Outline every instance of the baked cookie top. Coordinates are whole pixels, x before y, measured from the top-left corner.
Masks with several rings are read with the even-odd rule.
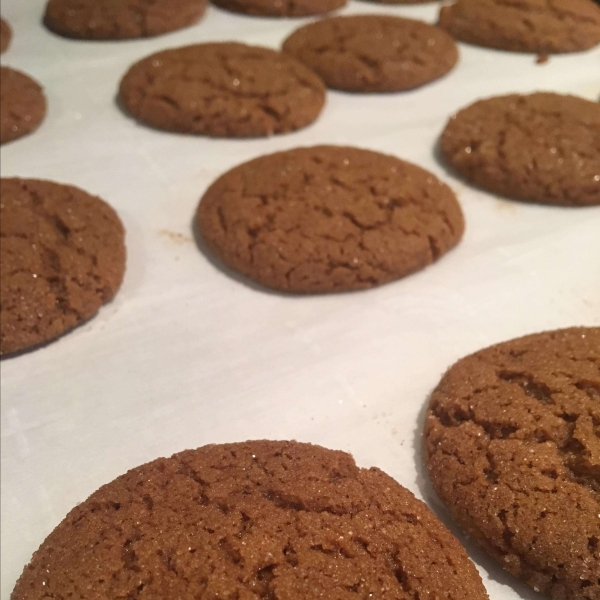
[[[103,304],[112,299],[122,282],[125,266],[124,229],[115,211],[102,200],[74,187],[46,181],[15,179],[2,179],[0,183],[1,209],[0,227],[2,242],[0,246],[0,266],[1,297],[0,306],[1,354],[10,354],[28,349],[53,339],[93,316]]]
[[[446,599],[483,600],[488,598],[477,572],[461,546],[423,503],[379,469],[358,469],[350,455],[307,444],[292,442],[255,441],[243,443],[207,446],[143,465],[105,485],[72,511],[47,538],[24,571],[11,596],[12,600],[39,600],[50,597],[102,600],[139,597],[206,600],[217,598],[304,600],[375,598],[379,600],[411,600],[417,597]]]
[[[138,120],[159,129],[219,137],[254,137],[289,132],[307,126],[317,118],[324,106],[326,91],[322,82],[316,74],[290,56],[270,49],[235,43],[208,43],[158,52],[134,64],[122,79],[119,95],[120,100],[125,109]]]
[[[407,275],[432,263],[458,243],[464,231],[464,219],[454,193],[431,173],[395,157],[361,149],[332,146],[319,146],[291,150],[261,157],[241,165],[222,175],[206,192],[199,205],[197,219],[199,231],[211,250],[232,268],[268,287],[296,293],[334,292],[370,288]]]
[[[5,52],[9,46],[12,38],[12,31],[9,25],[5,20],[0,18],[0,53]]]
[[[520,52],[555,53],[579,51],[591,48],[600,43],[600,7],[591,0],[521,0],[514,2],[503,0],[459,0],[448,6],[441,6],[438,24],[459,40],[476,45]]]
[[[283,50],[316,71],[323,79],[328,87],[353,92],[390,92],[407,90],[421,86],[442,76],[452,69],[458,60],[458,50],[451,36],[441,29],[423,22],[399,17],[374,15],[329,17],[306,25],[291,34],[283,43]]]
[[[0,71],[0,145],[27,135],[37,129],[46,115],[46,100],[41,87],[35,80],[21,72],[7,67],[1,66]]]
[[[321,14],[343,7],[348,0],[212,0],[212,4],[231,11],[256,16],[279,17],[298,17]]]
[[[49,0],[45,11],[44,23],[52,31],[64,37],[94,40],[111,40],[147,37],[155,36],[192,25],[202,17],[207,7],[207,0],[121,0]]]
[[[552,93],[535,93],[523,96],[515,94],[480,100],[460,111],[450,119],[442,134],[440,144],[441,152],[446,161],[467,179],[490,191],[524,201],[571,206],[600,205],[600,104],[572,96]]]
[[[531,335],[496,345],[462,359],[449,369],[433,393],[427,414],[424,431],[426,460],[433,486],[458,523],[473,537],[506,569],[539,591],[555,599],[590,600],[600,596],[600,327],[582,327]]]

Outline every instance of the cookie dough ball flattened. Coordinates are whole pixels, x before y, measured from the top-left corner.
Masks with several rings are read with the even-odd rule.
[[[481,100],[462,110],[452,117],[441,136],[440,148],[445,160],[467,179],[490,191],[521,200],[555,205],[582,206],[600,204],[600,104],[575,97],[550,93],[536,93],[527,96],[511,95]]]
[[[476,45],[520,52],[555,53],[579,51],[589,49],[600,43],[600,7],[591,0],[520,0],[516,2],[501,0],[457,0],[455,3],[441,8],[438,24],[459,40]]]
[[[207,5],[207,0],[122,0],[48,0],[44,21],[48,29],[64,37],[80,39],[99,40],[128,39],[155,36],[192,25],[202,17]]]
[[[0,53],[5,52],[10,44],[12,36],[12,31],[8,23],[4,19],[0,19]]]
[[[448,371],[432,395],[425,426],[426,460],[433,486],[458,523],[510,572],[556,600],[598,600],[600,592],[600,328],[574,328],[528,336],[494,346],[462,359]]]
[[[125,266],[124,229],[115,211],[103,201],[74,187],[45,181],[13,179],[1,179],[1,212],[0,227],[2,242],[0,248],[1,280],[1,336],[0,353],[5,355],[31,348],[55,338],[93,316],[103,304],[112,299],[122,282]]]
[[[358,469],[350,455],[296,442],[255,441],[235,444],[205,446],[137,467],[103,487],[69,513],[35,553],[12,593],[11,600],[40,600],[51,597],[102,600],[121,598],[208,599],[349,600],[374,597],[378,600],[410,600],[416,598],[483,600],[488,598],[478,574],[462,547],[423,503],[379,469]]]
[[[46,114],[46,101],[41,86],[30,77],[20,72],[7,67],[0,67],[0,145],[24,136],[34,131],[42,122]]]
[[[458,50],[452,38],[444,31],[434,26],[419,21],[389,16],[362,15],[329,18],[301,27],[284,41],[283,50],[313,69],[322,77],[328,87],[353,92],[392,92],[412,89],[437,79],[452,69],[458,60]]]
[[[326,13],[342,7],[346,4],[347,0],[212,0],[213,4],[230,11],[256,16],[279,17],[299,17]]]
[[[429,172],[394,157],[360,149],[328,146],[302,148],[261,157],[237,167],[220,177],[208,190],[200,202],[197,217],[199,231],[211,250],[232,268],[268,287],[296,293],[334,292],[369,288],[403,277],[432,263],[458,243],[463,233],[464,223],[460,207],[452,191]]]
[[[210,43],[163,51],[150,56],[135,64],[124,77],[121,83],[119,97],[124,108],[139,121],[160,129],[219,137],[254,137],[289,132],[307,126],[317,118],[325,103],[326,89],[317,75],[291,57],[270,49],[235,43]]]

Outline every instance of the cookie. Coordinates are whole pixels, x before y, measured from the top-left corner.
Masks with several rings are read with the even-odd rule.
[[[600,8],[591,0],[520,0],[516,2],[508,2],[504,0],[458,0],[452,4],[441,8],[438,24],[457,39],[471,44],[516,52],[547,53],[556,53],[582,51],[593,47],[600,43]]]
[[[139,38],[155,36],[190,26],[200,20],[207,8],[207,0],[123,0],[48,0],[44,20],[46,27],[59,35],[70,38],[96,40],[110,40]]]
[[[209,248],[229,266],[261,284],[278,290],[299,293],[335,292],[370,288],[405,276],[434,262],[460,241],[465,227],[462,213],[453,191],[429,172],[395,157],[361,149],[331,146],[293,149],[261,157],[241,165],[224,174],[209,188],[200,202],[196,217],[198,229]]]
[[[0,53],[5,52],[9,46],[12,38],[12,31],[9,25],[5,20],[0,18]]]
[[[318,76],[291,57],[270,49],[235,43],[209,43],[158,52],[134,64],[122,79],[119,95],[122,106],[137,120],[159,129],[218,137],[255,137],[290,132],[309,125],[317,118],[324,106],[326,90]]]
[[[19,71],[3,66],[0,70],[0,145],[24,136],[34,131],[42,122],[46,113],[46,100],[40,85],[30,77]]]
[[[15,587],[10,600],[40,600],[44,598],[84,598],[91,600],[123,598],[254,599],[306,600],[370,598],[381,600],[424,598],[483,600],[488,598],[478,574],[462,547],[424,504],[378,468],[359,469],[350,455],[299,442],[252,441],[243,443],[212,445],[162,458],[132,470],[104,486],[71,511],[41,545]]]
[[[221,8],[234,12],[257,16],[276,17],[300,17],[325,13],[329,12],[344,6],[348,0],[212,0],[213,4]]]
[[[360,15],[356,16],[333,17],[308,24],[295,31],[284,41],[283,50],[316,71],[330,88],[353,92],[392,92],[413,89],[439,78],[451,70],[458,60],[458,50],[451,36],[439,28],[420,21],[390,16]]]
[[[444,159],[466,179],[492,192],[524,201],[567,206],[585,206],[600,204],[600,104],[579,98],[551,93],[536,93],[529,95],[510,95],[481,100],[460,111],[450,119],[441,136],[440,147]]]
[[[124,229],[115,211],[102,200],[74,187],[46,181],[15,179],[1,179],[1,213],[0,280],[1,284],[0,323],[0,353],[6,355],[29,349],[54,339],[96,314],[102,305],[113,298],[123,279],[125,263]]]
[[[507,570],[537,590],[557,600],[596,600],[600,595],[600,327],[568,329],[532,335],[493,346],[465,358],[451,367],[433,393],[425,422],[425,451],[428,470],[434,488],[457,522],[494,558]]]

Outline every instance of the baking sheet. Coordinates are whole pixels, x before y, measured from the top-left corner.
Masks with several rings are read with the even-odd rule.
[[[425,478],[420,453],[420,428],[427,397],[445,369],[461,356],[496,342],[532,332],[577,324],[600,325],[600,208],[566,209],[519,204],[471,188],[446,171],[434,156],[434,144],[450,113],[480,97],[517,91],[554,90],[597,100],[600,90],[600,48],[584,53],[552,57],[548,63],[537,66],[534,56],[505,53],[461,45],[461,63],[448,77],[413,92],[378,96],[330,92],[325,112],[314,125],[297,133],[260,140],[215,140],[157,132],[135,124],[113,102],[119,79],[131,63],[159,49],[206,41],[237,40],[274,47],[305,20],[274,20],[237,16],[211,7],[203,21],[194,27],[152,39],[110,43],[70,41],[48,33],[41,24],[44,0],[2,0],[2,13],[14,29],[13,41],[1,64],[24,70],[43,83],[49,104],[47,119],[36,133],[1,148],[2,175],[43,178],[74,184],[107,200],[118,210],[127,228],[128,266],[124,285],[114,301],[90,322],[43,349],[1,362],[2,598],[8,599],[14,583],[34,550],[75,504],[126,470],[157,457],[206,444],[259,438],[296,439],[352,452],[361,466],[379,466],[424,500],[448,523]],[[467,229],[462,244],[435,265],[409,278],[366,292],[306,297],[280,295],[247,284],[207,259],[192,240],[191,220],[201,194],[218,175],[239,163],[265,153],[319,143],[349,144],[394,154],[431,170],[455,188],[466,215]],[[482,574],[492,600],[539,597],[507,575],[461,536]],[[435,21],[438,6],[380,6],[352,0],[342,13],[387,13]]]

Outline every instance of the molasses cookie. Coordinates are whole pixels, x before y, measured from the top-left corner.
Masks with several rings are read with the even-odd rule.
[[[325,13],[329,12],[344,6],[348,0],[212,0],[212,3],[217,6],[233,12],[256,16],[275,17],[300,17]]]
[[[46,101],[41,86],[30,77],[16,70],[6,67],[0,67],[0,145],[24,136],[34,131],[42,122],[46,113]]]
[[[207,4],[206,0],[130,0],[48,0],[44,21],[47,28],[63,37],[94,40],[110,40],[151,37],[189,26],[197,22],[204,14]]]
[[[591,0],[520,0],[516,2],[508,2],[504,0],[458,0],[453,4],[441,7],[438,24],[459,40],[476,45],[518,52],[547,53],[556,53],[580,51],[591,48],[600,43],[600,8]]]
[[[361,15],[328,18],[305,25],[290,35],[283,44],[283,50],[316,71],[323,79],[328,87],[353,92],[390,92],[407,90],[421,86],[442,76],[452,69],[458,60],[458,50],[451,36],[439,28],[420,21],[391,16]]]
[[[421,598],[484,600],[488,598],[479,575],[460,544],[421,501],[379,469],[359,469],[350,455],[303,443],[291,442],[254,441],[242,443],[204,446],[145,464],[106,484],[70,512],[34,554],[12,593],[11,600],[41,600],[45,598],[82,598],[100,600],[122,598],[207,599],[251,599],[307,600],[371,598],[382,600]]]
[[[450,368],[432,395],[425,423],[425,451],[427,465],[433,486],[458,523],[494,558],[507,570],[537,590],[557,600],[595,600],[600,596],[600,328],[581,327],[531,335],[487,348],[463,359]]]
[[[131,67],[121,82],[119,97],[124,108],[139,121],[163,130],[219,137],[254,137],[289,132],[307,126],[317,118],[324,106],[326,90],[319,77],[292,57],[270,49],[235,43],[209,43],[162,51],[145,58]]]
[[[0,274],[1,290],[0,319],[1,333],[0,354],[9,354],[25,350],[54,339],[93,316],[103,304],[111,300],[122,282],[125,266],[124,229],[115,211],[102,200],[74,187],[45,181],[14,179],[1,179],[1,219]]]
[[[361,149],[331,146],[293,149],[261,157],[241,165],[221,176],[206,192],[197,210],[197,226],[208,247],[229,266],[265,286],[279,290],[298,293],[334,292],[370,288],[405,276],[434,262],[460,241],[464,228],[462,212],[453,192],[429,172],[395,157]]]
[[[12,31],[9,25],[5,20],[0,18],[0,53],[5,52],[9,45],[12,37]]]
[[[451,118],[442,134],[440,144],[441,152],[446,161],[467,179],[492,192],[525,201],[568,206],[600,205],[600,104],[575,97],[550,93],[535,93],[527,96],[511,95],[481,100],[460,111]]]

